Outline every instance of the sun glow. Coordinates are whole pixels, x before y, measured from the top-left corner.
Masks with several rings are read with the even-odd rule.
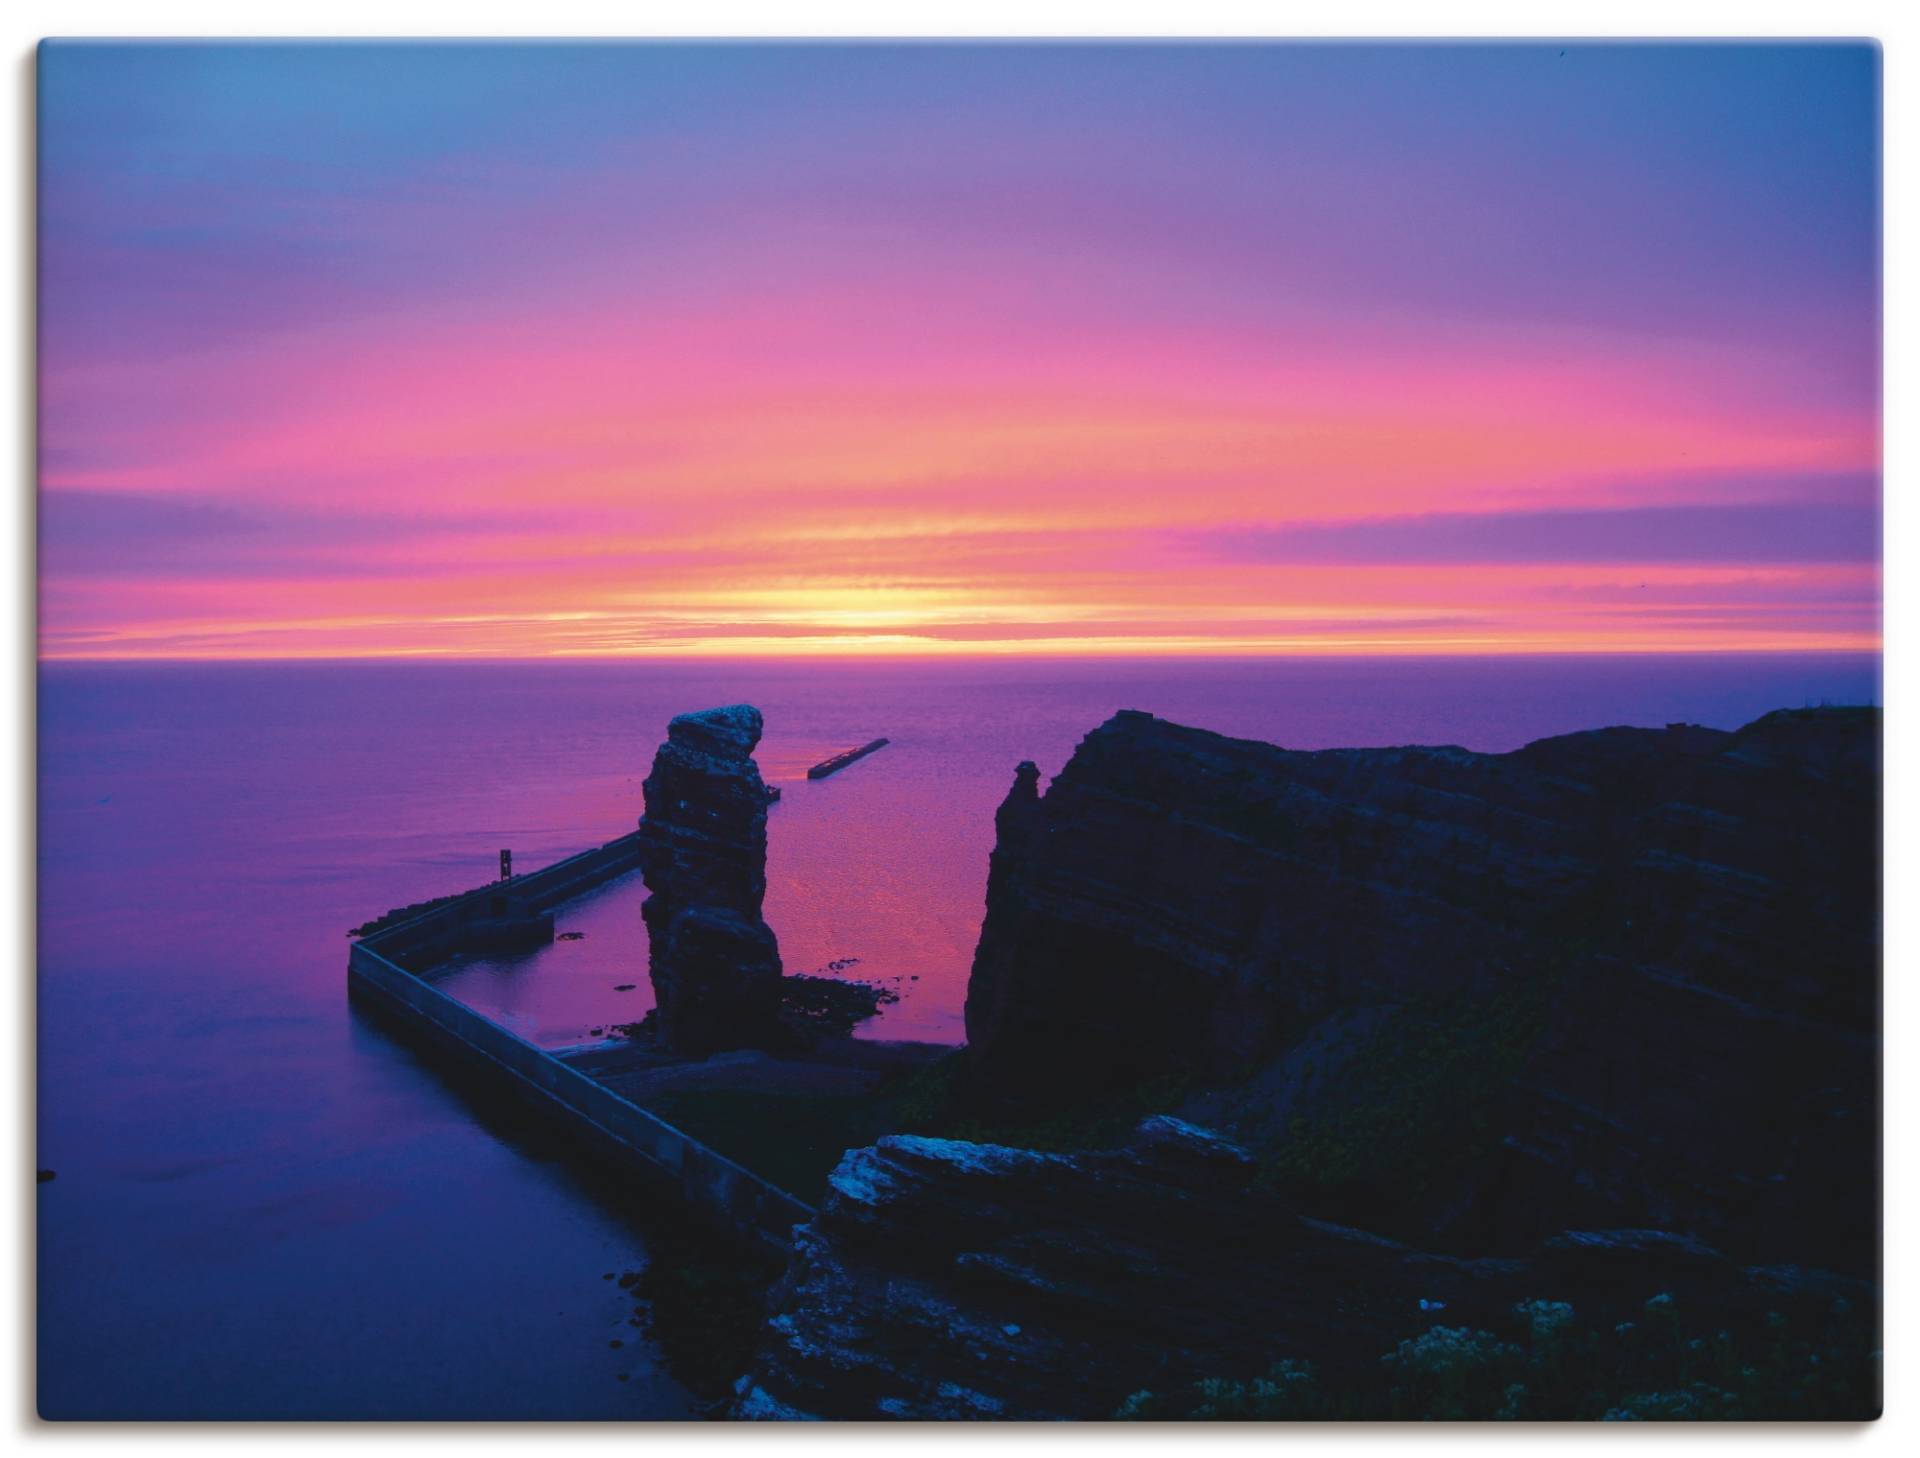
[[[946,62],[970,125],[851,57],[828,107],[803,70],[741,90],[737,56],[687,51],[708,92],[581,91],[551,57],[516,86],[510,127],[462,87],[470,60],[429,46],[414,53],[446,128],[422,136],[385,89],[369,88],[357,143],[314,131],[295,87],[227,111],[222,53],[195,54],[199,108],[180,107],[166,53],[98,70],[82,51],[52,53],[41,84],[49,144],[42,175],[41,646],[44,657],[702,654],[1499,652],[1874,648],[1879,644],[1877,194],[1871,156],[1872,90],[1837,51],[1791,79],[1816,136],[1758,151],[1734,188],[1719,149],[1727,127],[1782,124],[1765,56],[1714,50],[1686,89],[1621,50],[1542,100],[1524,46],[1488,58],[1488,104],[1509,91],[1515,125],[1488,134],[1441,76],[1384,85],[1364,67],[1325,93],[1256,84],[1258,54],[1192,58],[1142,91],[1135,61],[1065,51],[1036,62],[1051,84],[984,52]],[[1612,108],[1623,87],[1666,108],[1658,135],[1623,131]],[[1060,85],[1080,98],[1077,124],[1034,126]],[[303,160],[262,166],[261,136]],[[1515,189],[1549,155],[1553,187]]]

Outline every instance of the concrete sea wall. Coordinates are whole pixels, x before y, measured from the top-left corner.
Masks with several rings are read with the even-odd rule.
[[[459,952],[502,946],[540,945],[552,939],[552,911],[557,905],[639,866],[639,835],[634,832],[536,871],[489,884],[443,902],[412,917],[389,922],[365,937],[359,945],[377,947],[389,961],[420,972]]]
[[[765,1242],[785,1253],[793,1226],[813,1218],[814,1209],[443,992],[419,974],[451,951],[470,945],[468,932],[506,918],[548,918],[555,905],[634,867],[636,851],[631,835],[523,877],[485,887],[362,939],[351,950],[348,967],[350,990],[373,1000],[404,1027],[566,1125],[570,1132],[626,1163],[698,1214],[715,1220],[745,1238]]]

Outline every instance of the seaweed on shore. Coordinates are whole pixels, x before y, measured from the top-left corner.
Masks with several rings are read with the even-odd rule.
[[[808,975],[792,975],[782,978],[780,1023],[807,1044],[825,1037],[849,1033],[856,1024],[877,1014],[882,1006],[898,1002],[898,993],[876,984]]]
[[[898,1002],[900,994],[877,984],[800,974],[781,978],[781,1005],[776,1018],[781,1040],[769,1051],[796,1051],[811,1048],[828,1039],[849,1034],[858,1023],[876,1015],[883,1006]],[[611,1024],[607,1030],[614,1035],[630,1038],[651,1038],[656,1021],[657,1008],[636,1022]]]

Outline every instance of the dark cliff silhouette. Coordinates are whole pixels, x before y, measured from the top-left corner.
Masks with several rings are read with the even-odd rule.
[[[1880,714],[1875,710],[1779,711],[1737,731],[1608,729],[1542,741],[1502,756],[1442,747],[1296,753],[1123,712],[1088,736],[1046,791],[1026,763],[998,814],[988,898],[950,1095],[915,1128],[845,1157],[818,1218],[801,1230],[736,1415],[864,1417],[1338,1416],[1871,1416],[1877,1413]]]
[[[1291,752],[1123,712],[1088,736],[1043,796],[1024,765],[1004,808],[967,1006],[970,1076],[986,1098],[1075,1102],[1167,1076],[1244,1091],[1203,1101],[1205,1118],[1258,1145],[1286,1142],[1297,1121],[1325,1130],[1395,1092],[1362,1065],[1394,1043],[1446,1059],[1451,1076],[1425,1092],[1453,1107],[1408,1110],[1428,1141],[1446,1136],[1449,1111],[1488,1124],[1471,1168],[1433,1170],[1416,1212],[1397,1211],[1399,1173],[1354,1169],[1343,1214],[1392,1222],[1408,1236],[1482,1248],[1539,1237],[1574,1219],[1683,1228],[1756,1259],[1785,1259],[1814,1243],[1827,1261],[1870,1272],[1878,1246],[1877,1207],[1859,1181],[1877,1157],[1879,715],[1877,710],[1778,711],[1732,734],[1691,726],[1578,733],[1492,756],[1449,747]]]

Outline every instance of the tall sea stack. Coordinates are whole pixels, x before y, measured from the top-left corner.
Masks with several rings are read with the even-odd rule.
[[[767,792],[751,753],[762,735],[762,715],[750,705],[734,705],[676,716],[644,784],[641,867],[650,895],[642,908],[650,937],[650,975],[657,1001],[656,1025],[662,1045],[697,1056],[723,1049],[766,1045],[774,1039],[782,976],[776,936],[761,917],[765,886]]]

